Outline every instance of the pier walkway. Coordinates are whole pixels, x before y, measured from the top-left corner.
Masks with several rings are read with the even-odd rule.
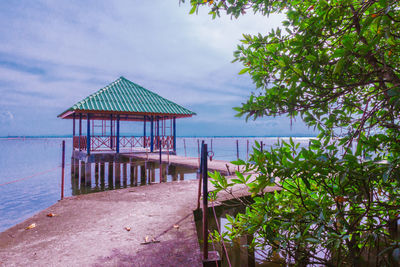
[[[114,152],[97,152],[87,155],[86,152],[74,150],[72,157],[74,159],[92,163],[99,162],[104,162],[117,161],[122,163],[125,162],[125,163],[129,162],[133,159],[138,159],[146,161],[158,162],[160,161],[160,157],[159,153],[139,152],[122,152],[118,154]],[[162,164],[172,164],[194,169],[198,169],[200,160],[196,157],[186,157],[177,155],[162,153],[161,158]],[[220,160],[208,160],[208,167],[209,171],[218,171],[225,175],[229,175],[234,174],[235,170],[237,170],[237,166],[233,164],[228,161]]]
[[[40,212],[32,217],[0,234],[0,266],[141,266],[202,266],[201,254],[195,225],[193,212],[197,207],[198,188],[199,184],[198,180],[177,181],[146,184],[139,186],[69,197]],[[85,158],[93,162],[116,156],[119,161],[130,162],[134,160],[160,162],[159,154],[151,153],[128,153],[116,155],[90,155],[97,158]],[[162,164],[173,164],[198,169],[199,159],[162,154]],[[208,162],[209,171],[217,170],[224,174],[233,173],[238,167],[225,161],[214,160]],[[241,186],[228,193],[220,192],[218,199],[222,201],[234,197],[241,197],[249,194],[247,187]],[[281,189],[272,186],[265,191],[270,192]],[[75,159],[84,160],[81,156],[75,155]],[[209,181],[209,190],[213,189]]]
[[[66,198],[45,210],[0,234],[0,266],[132,266],[202,266],[193,213],[197,203],[198,180],[190,180],[165,183],[108,191]],[[25,229],[34,223],[35,227],[31,229]],[[47,217],[52,213],[55,217]]]
[[[171,164],[185,167],[195,169],[199,169],[199,158],[193,157],[188,157],[173,155],[162,154],[161,160],[163,164]],[[210,172],[217,171],[224,175],[229,175],[234,174],[237,169],[237,165],[235,165],[227,161],[221,160],[211,160],[213,161],[208,160],[208,169]],[[126,157],[152,161],[160,161],[160,156],[156,153],[125,153],[120,155],[122,155]]]

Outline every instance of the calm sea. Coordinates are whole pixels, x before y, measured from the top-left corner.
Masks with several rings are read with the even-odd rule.
[[[9,139],[0,138],[0,232],[30,217],[36,213],[56,203],[60,198],[61,176],[61,164],[62,140],[66,140],[66,156],[65,183],[65,196],[70,196],[74,193],[71,184],[71,176],[70,159],[72,152],[72,144],[70,138],[43,138]],[[214,152],[214,159],[227,160],[231,161],[237,159],[237,152],[236,141],[238,141],[239,149],[239,157],[243,159],[247,159],[247,146],[250,154],[255,140],[261,141],[265,144],[265,148],[274,145],[277,141],[277,137],[259,138],[197,138],[177,138],[177,154],[183,156],[194,157],[198,157],[198,141],[204,140],[208,144],[208,148]],[[309,138],[295,138],[294,140],[304,146],[309,145]],[[192,179],[196,176],[185,176],[185,179]]]

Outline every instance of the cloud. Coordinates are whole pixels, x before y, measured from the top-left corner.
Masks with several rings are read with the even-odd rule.
[[[205,9],[200,10],[199,15],[189,15],[190,4],[179,5],[177,0],[140,1],[124,0],[53,1],[47,0],[30,1],[22,0],[17,2],[1,1],[0,6],[0,93],[0,107],[23,119],[17,122],[31,121],[35,113],[35,126],[31,127],[32,133],[46,130],[59,133],[61,122],[55,117],[62,111],[121,76],[124,76],[136,83],[194,111],[199,115],[192,119],[197,125],[186,122],[188,132],[197,132],[199,128],[211,127],[221,132],[231,129],[231,125],[241,127],[243,131],[253,132],[265,127],[261,125],[244,124],[244,119],[235,118],[232,107],[244,102],[255,88],[248,75],[236,75],[242,67],[239,63],[231,64],[233,53],[243,33],[266,33],[272,28],[279,26],[283,16],[272,16],[268,18],[262,16],[249,14],[237,20],[226,17],[212,20]],[[289,127],[282,122],[273,121],[274,128],[284,127],[285,132]],[[16,135],[22,127],[15,127],[11,132]]]
[[[14,116],[12,112],[7,110],[3,111],[5,110],[0,110],[0,123],[5,124],[9,124],[14,121]]]

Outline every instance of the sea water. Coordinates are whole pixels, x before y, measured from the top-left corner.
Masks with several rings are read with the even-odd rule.
[[[30,217],[40,211],[54,204],[60,199],[61,177],[62,140],[66,140],[66,153],[65,184],[64,197],[73,195],[73,189],[71,185],[71,169],[69,164],[71,163],[72,145],[71,138],[20,138],[14,139],[0,138],[0,231],[4,231],[10,227]],[[199,157],[199,146],[203,139],[208,145],[208,149],[213,151],[213,159],[231,161],[237,159],[237,153],[240,158],[245,160],[251,152],[255,141],[263,142],[265,149],[277,143],[278,137],[257,137],[249,138],[245,137],[205,138],[200,137],[196,138],[182,137],[177,139],[177,155],[192,157]],[[294,138],[303,147],[309,145],[309,138]],[[185,179],[194,179],[196,176],[185,176]],[[287,141],[287,138],[279,138]]]

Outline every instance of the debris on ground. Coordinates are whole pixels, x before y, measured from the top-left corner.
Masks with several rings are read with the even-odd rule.
[[[32,229],[36,227],[36,223],[34,223],[30,224],[28,227],[24,228],[27,230]]]

